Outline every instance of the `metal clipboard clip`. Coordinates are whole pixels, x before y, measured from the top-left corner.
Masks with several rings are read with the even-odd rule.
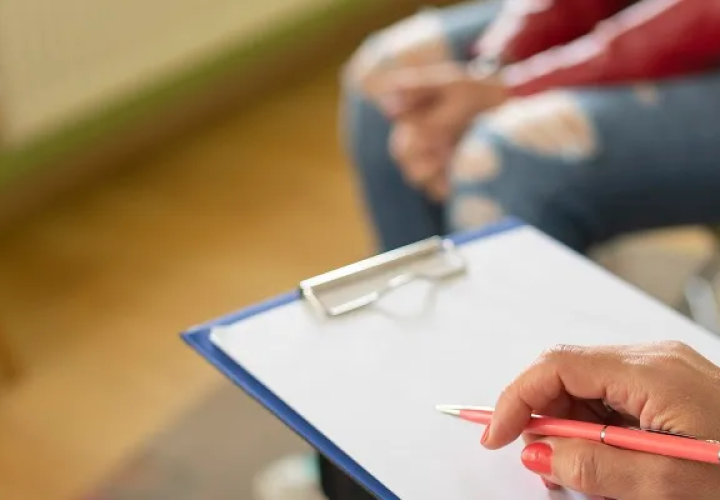
[[[304,298],[323,315],[333,317],[348,313],[375,303],[390,292],[415,281],[428,281],[434,283],[464,273],[466,269],[466,263],[457,250],[453,242],[439,237],[434,237],[401,248],[378,255],[301,282],[300,291]]]

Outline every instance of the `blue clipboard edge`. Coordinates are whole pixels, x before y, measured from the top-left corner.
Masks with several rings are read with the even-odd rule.
[[[184,341],[230,380],[273,414],[287,426],[377,498],[381,500],[401,500],[397,496],[289,406],[252,375],[240,366],[212,343],[210,336],[214,328],[230,325],[248,318],[291,303],[301,298],[299,291],[292,291],[212,321],[193,327],[180,335]],[[524,225],[523,221],[513,218],[508,218],[495,224],[476,230],[452,235],[447,237],[457,245],[462,245],[478,239],[506,232]]]

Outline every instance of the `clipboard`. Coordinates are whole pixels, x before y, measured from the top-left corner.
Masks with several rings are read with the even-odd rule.
[[[306,313],[315,315],[318,323],[331,322],[336,318],[362,314],[374,304],[382,301],[386,294],[413,282],[426,281],[433,287],[437,281],[461,279],[468,269],[468,264],[457,251],[485,239],[490,242],[507,238],[528,228],[518,219],[509,219],[478,231],[432,239],[369,259],[300,283],[298,289],[238,312],[195,327],[182,334],[185,341],[216,368],[379,500],[399,500],[402,496],[388,486],[300,413],[215,343],[212,333],[264,317],[299,302],[308,305]],[[678,331],[689,332],[693,339],[704,346],[718,347],[716,339],[673,312],[601,270],[592,268],[589,273],[604,283],[607,290],[627,289],[628,307],[639,306],[662,312],[662,323],[670,321]],[[642,331],[643,324],[623,325],[621,319],[594,317],[594,311],[580,311],[574,316],[568,312],[566,320],[579,326],[590,326],[587,338],[597,339],[614,327]],[[595,266],[580,256],[551,242],[542,243],[562,261],[566,260],[576,266]],[[512,290],[532,276],[517,276],[517,281],[509,284],[510,294],[503,296],[507,291],[498,290],[499,301],[513,302]],[[439,401],[435,404],[492,404],[492,401]],[[529,312],[541,314],[543,308],[562,307],[548,302]],[[584,498],[566,492],[553,494],[553,498]],[[402,500],[425,500],[426,496],[405,494]],[[659,334],[655,340],[673,339],[672,332]],[[458,422],[448,422],[448,426],[457,426]],[[502,495],[491,498],[514,498]]]
[[[334,464],[380,500],[400,500],[395,494],[307,421],[213,343],[211,339],[211,333],[214,328],[228,326],[302,299],[306,295],[321,310],[330,309],[324,313],[332,316],[349,312],[349,310],[360,306],[357,302],[335,309],[331,306],[327,306],[313,291],[329,281],[330,276],[322,276],[318,281],[312,280],[301,283],[299,288],[231,314],[192,328],[181,335],[185,342],[230,380],[269,411]],[[483,238],[487,238],[523,226],[523,222],[514,218],[509,218],[479,230],[454,235],[442,240],[443,244],[451,243],[459,246]],[[388,289],[401,286],[397,281],[388,284]],[[372,301],[364,297],[359,300],[367,305]],[[437,247],[438,239],[433,237],[431,246]],[[411,277],[400,278],[404,285]],[[427,248],[423,246],[420,253],[425,254]],[[379,300],[385,288],[376,295]],[[411,249],[410,258],[414,257]],[[388,260],[382,260],[383,265]]]

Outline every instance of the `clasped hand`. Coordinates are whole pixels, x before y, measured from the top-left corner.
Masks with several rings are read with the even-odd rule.
[[[420,68],[401,69],[390,73],[385,77],[377,98],[380,108],[393,121],[393,129],[390,139],[390,151],[408,182],[425,192],[436,201],[443,201],[448,191],[447,168],[451,162],[456,145],[464,132],[479,114],[502,103],[506,98],[506,91],[498,80],[491,78],[482,78],[472,75],[465,66],[455,63],[446,63]]]

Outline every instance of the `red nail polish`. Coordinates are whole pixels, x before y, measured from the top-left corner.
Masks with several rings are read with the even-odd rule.
[[[556,484],[551,482],[544,478],[541,478],[544,484],[547,489],[553,491],[561,489],[561,487],[560,486]]]
[[[490,426],[486,426],[485,430],[481,438],[481,444],[485,444],[489,436]]]
[[[552,473],[552,450],[550,446],[541,442],[537,442],[529,445],[522,451],[521,459],[524,466],[529,470],[538,474],[547,475]]]

